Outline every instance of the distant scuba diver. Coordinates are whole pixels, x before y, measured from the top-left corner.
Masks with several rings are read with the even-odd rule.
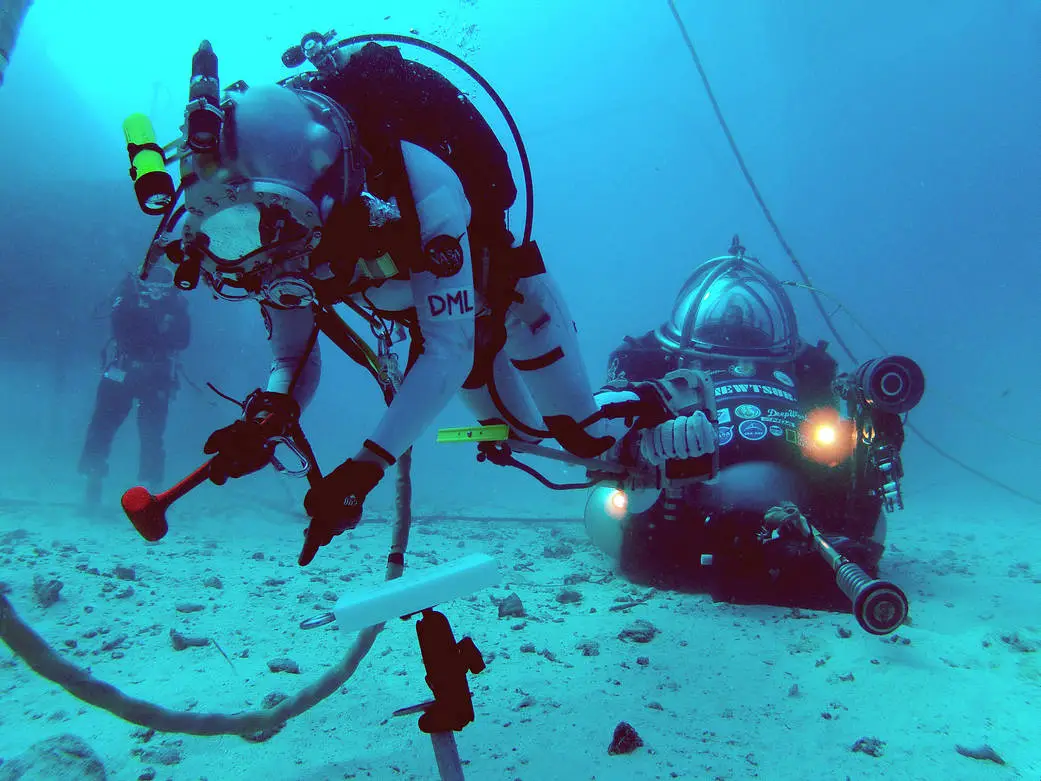
[[[736,236],[727,255],[700,264],[680,291],[670,319],[642,337],[628,338],[610,355],[606,391],[685,367],[708,372],[713,383],[718,431],[718,474],[712,479],[663,482],[630,492],[623,503],[607,484],[593,490],[586,507],[586,526],[595,542],[620,561],[622,569],[634,579],[710,590],[718,599],[785,601],[802,604],[827,603],[838,596],[834,576],[811,548],[811,540],[782,522],[796,506],[833,549],[874,577],[885,546],[886,512],[902,508],[900,450],[905,439],[901,415],[917,405],[924,391],[924,378],[916,363],[898,355],[867,362],[851,374],[840,374],[823,341],[811,346],[799,337],[793,307],[780,282],[757,260],[746,255]],[[655,457],[644,448],[629,451],[645,466]]]
[[[170,273],[163,278],[160,271],[148,281],[141,281],[129,274],[118,286],[110,314],[112,335],[102,354],[102,375],[97,389],[95,405],[79,464],[79,472],[87,477],[85,501],[88,506],[97,505],[100,500],[103,478],[108,474],[108,459],[115,435],[136,401],[138,430],[140,442],[139,480],[149,486],[158,486],[163,482],[165,460],[164,439],[169,403],[177,388],[177,354],[189,346],[190,324],[186,303],[173,286]]]
[[[303,461],[315,464],[296,421],[314,393],[320,376],[319,329],[362,364],[332,307],[343,302],[367,319],[380,342],[378,375],[390,405],[354,454],[322,478],[312,469],[304,506],[311,519],[299,560],[305,566],[322,546],[360,521],[364,499],[458,391],[480,421],[505,418],[529,439],[553,437],[569,450],[592,458],[610,448],[614,439],[598,434],[603,422],[578,347],[574,325],[531,237],[531,185],[527,176],[528,217],[518,246],[505,221],[517,192],[506,153],[482,115],[458,88],[433,69],[403,58],[398,48],[354,38],[332,44],[332,35],[309,34],[282,57],[290,68],[309,60],[316,68],[272,86],[233,85],[220,102],[216,57],[206,41],[195,54],[186,132],[181,150],[181,186],[175,195],[149,125],[133,118],[125,125],[141,208],[164,215],[144,271],[167,259],[175,265],[177,286],[191,290],[201,278],[219,298],[259,301],[274,359],[266,387],[246,399],[243,418],[213,433],[205,443],[209,478],[218,485],[271,464],[275,441],[295,442]],[[392,360],[393,335],[407,329],[412,338],[403,377]],[[183,216],[179,239],[172,233]]]

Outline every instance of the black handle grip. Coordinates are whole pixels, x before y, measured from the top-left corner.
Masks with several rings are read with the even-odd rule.
[[[665,462],[665,478],[672,480],[699,479],[709,479],[715,476],[718,471],[718,460],[715,453],[710,453],[698,457],[685,459],[670,460]]]

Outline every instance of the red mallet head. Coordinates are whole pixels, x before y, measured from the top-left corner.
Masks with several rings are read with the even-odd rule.
[[[126,515],[143,538],[152,542],[157,541],[164,537],[169,529],[165,516],[165,512],[170,502],[165,502],[153,495],[145,488],[141,486],[136,486],[127,490],[122,497],[121,503]]]

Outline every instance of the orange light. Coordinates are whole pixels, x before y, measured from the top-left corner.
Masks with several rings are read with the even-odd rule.
[[[835,427],[830,424],[822,424],[818,426],[814,432],[814,438],[817,444],[823,446],[829,446],[834,444],[837,438],[837,433]]]
[[[835,409],[826,407],[811,411],[800,426],[800,449],[809,460],[829,466],[836,466],[847,460],[852,455],[855,445],[855,430],[851,421],[841,418]]]
[[[609,495],[605,503],[607,513],[614,518],[622,518],[627,512],[629,504],[629,498],[627,494],[620,489],[615,489]]]

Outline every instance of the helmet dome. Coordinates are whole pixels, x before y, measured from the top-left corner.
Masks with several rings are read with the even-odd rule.
[[[225,113],[217,155],[187,155],[182,170],[187,215],[183,230],[184,244],[200,246],[206,254],[202,265],[209,274],[248,272],[309,253],[321,238],[321,225],[334,205],[361,191],[363,170],[356,162],[361,151],[356,148],[352,122],[340,106],[321,94],[279,86],[258,86],[233,95],[222,105]]]
[[[784,359],[794,358],[798,342],[796,317],[791,303],[778,280],[757,261],[743,256],[728,255],[711,259],[698,267],[684,285],[676,299],[670,319],[658,329],[659,339],[668,347],[675,350],[740,358],[766,357]]]

